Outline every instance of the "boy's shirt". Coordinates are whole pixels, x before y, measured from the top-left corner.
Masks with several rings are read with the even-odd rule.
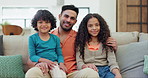
[[[39,33],[36,33],[32,35],[29,37],[29,52],[31,61],[35,62],[39,62],[37,61],[41,58],[44,58],[50,60],[54,62],[57,61],[58,63],[62,63],[60,62],[64,63],[64,61],[61,48],[60,45],[60,40],[56,35],[50,34],[50,39],[46,41],[41,40],[38,34]]]

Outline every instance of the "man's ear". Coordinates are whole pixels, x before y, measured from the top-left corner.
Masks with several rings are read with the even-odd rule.
[[[75,25],[77,21],[78,20],[75,20]]]

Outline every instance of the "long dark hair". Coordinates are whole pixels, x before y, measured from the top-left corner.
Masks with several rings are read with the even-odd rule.
[[[92,13],[88,14],[84,17],[79,26],[78,32],[76,37],[75,44],[75,52],[79,51],[80,53],[80,55],[84,61],[84,48],[87,42],[89,43],[91,40],[91,36],[88,32],[87,26],[87,22],[90,21],[88,20],[94,17],[95,18],[97,18],[100,23],[100,31],[97,37],[99,42],[101,42],[103,46],[103,50],[102,48],[103,52],[105,49],[106,52],[111,51],[113,51],[113,47],[110,47],[106,45],[106,44],[108,37],[112,36],[110,35],[110,31],[108,26],[106,22],[99,14],[94,14],[96,13],[92,14],[90,14]]]

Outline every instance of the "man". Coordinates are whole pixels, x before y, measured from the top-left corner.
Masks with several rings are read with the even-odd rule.
[[[64,58],[64,63],[67,69],[68,70],[62,70],[65,71],[67,73],[67,77],[70,78],[97,78],[99,77],[97,72],[89,68],[81,69],[83,70],[78,71],[76,67],[76,60],[74,48],[75,37],[77,33],[73,30],[72,29],[73,25],[74,26],[77,21],[77,17],[79,12],[78,8],[73,5],[64,5],[62,8],[61,14],[59,14],[60,26],[60,27],[50,33],[57,35],[60,39],[62,51]],[[50,78],[50,77],[49,73],[48,75],[44,75],[43,73],[47,72],[48,67],[46,63],[34,63],[30,61],[28,63],[31,67],[35,66],[35,67],[29,70],[28,71],[26,74],[26,78],[33,77],[38,77],[43,78],[45,77]],[[108,42],[109,43],[115,42],[114,41],[114,39],[110,38]],[[116,47],[116,43],[112,44],[109,45],[115,47]],[[38,67],[40,68],[37,68]]]

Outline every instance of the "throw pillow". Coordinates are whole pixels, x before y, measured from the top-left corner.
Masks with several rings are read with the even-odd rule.
[[[122,73],[123,78],[148,78],[148,75],[145,75],[143,72],[144,60],[143,56],[146,55],[148,55],[148,39],[147,41],[139,42],[132,43],[124,45],[119,46],[117,52],[117,59],[119,66],[121,70],[121,75]]]
[[[146,74],[148,74],[148,55],[144,55],[144,65],[143,72]]]
[[[24,74],[22,64],[22,56],[20,55],[15,55],[11,56],[0,56],[0,78],[24,78]]]
[[[3,50],[3,35],[0,35],[0,55],[4,55]]]

